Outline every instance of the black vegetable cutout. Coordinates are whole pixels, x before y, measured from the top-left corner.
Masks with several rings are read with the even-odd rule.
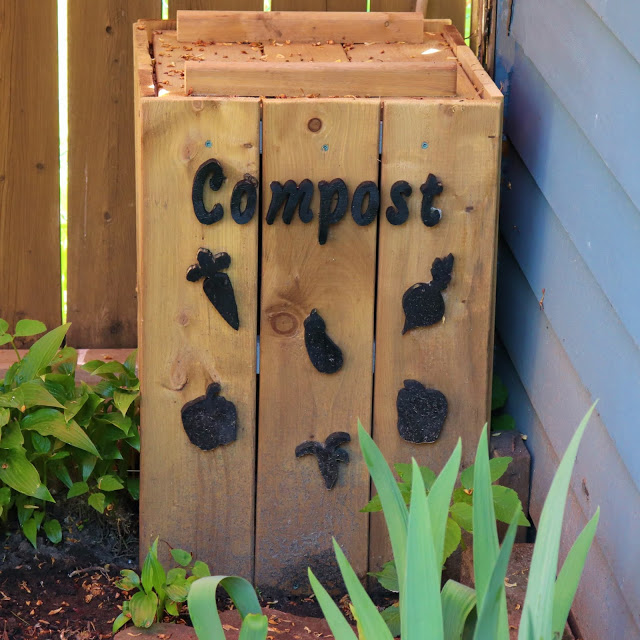
[[[431,267],[432,281],[428,283],[417,283],[410,287],[403,295],[402,304],[405,314],[405,322],[402,334],[416,327],[426,327],[440,322],[444,316],[445,310],[445,303],[441,292],[446,289],[451,280],[454,256],[450,254],[444,258],[436,258]]]
[[[221,164],[216,159],[210,159],[203,163],[198,169],[194,177],[192,189],[192,200],[194,212],[197,218],[202,224],[209,225],[217,222],[222,219],[224,213],[222,205],[218,203],[209,211],[206,208],[204,202],[204,187],[208,176],[209,178],[209,187],[214,191],[218,191],[226,179]]]
[[[189,267],[186,276],[189,281],[196,282],[204,276],[203,289],[209,300],[227,323],[237,331],[239,327],[239,321],[237,307],[233,287],[229,276],[225,273],[221,273],[221,270],[226,269],[230,266],[231,258],[225,251],[213,255],[211,251],[205,248],[200,248],[197,255],[198,264],[194,264]]]
[[[377,184],[372,181],[363,181],[356,189],[353,196],[351,208],[352,216],[357,225],[362,226],[368,225],[374,221],[378,213],[380,206],[380,193]],[[368,195],[367,209],[363,212],[362,207],[366,195]]]
[[[272,192],[272,197],[266,217],[266,222],[270,225],[274,223],[278,212],[284,203],[284,209],[282,215],[283,222],[290,225],[297,207],[302,222],[307,223],[311,221],[313,217],[313,212],[309,209],[312,198],[314,189],[313,183],[308,179],[303,179],[299,185],[293,180],[287,180],[284,185],[277,181],[270,182],[270,188]]]
[[[403,224],[407,221],[409,214],[407,203],[405,198],[411,196],[413,190],[410,184],[404,180],[400,180],[393,184],[390,191],[390,196],[392,201],[396,208],[389,206],[386,211],[387,220],[393,225],[399,225]]]
[[[348,191],[345,181],[339,178],[336,178],[330,182],[324,181],[319,181],[318,186],[320,193],[319,234],[319,244],[322,245],[326,244],[328,236],[329,225],[338,223],[343,217],[347,209],[348,203]]]
[[[420,187],[423,197],[421,207],[421,217],[424,224],[429,227],[433,227],[439,223],[443,214],[440,209],[433,207],[433,198],[443,192],[443,186],[440,180],[434,174],[429,174],[425,183]]]
[[[313,309],[308,317],[304,320],[305,334],[305,343],[308,354],[312,364],[319,372],[330,374],[335,373],[340,370],[343,364],[343,357],[341,349],[327,336],[325,322],[316,309]]]
[[[432,443],[437,440],[441,432],[448,413],[448,402],[443,393],[438,390],[427,388],[417,380],[405,380],[403,389],[399,390],[397,400],[398,421],[397,426],[400,435],[404,440],[414,443]]]
[[[243,179],[236,183],[232,193],[230,205],[232,218],[238,224],[245,224],[251,221],[256,211],[257,199],[257,188],[258,184],[256,178],[247,174]],[[246,194],[246,204],[244,210],[241,209],[242,199]]]
[[[224,397],[220,396],[221,386],[217,383],[211,383],[207,389],[206,396],[202,396],[185,404],[181,411],[183,427],[191,443],[203,450],[208,451],[235,441],[237,437],[237,413],[235,405]]]
[[[297,446],[295,450],[296,457],[300,457],[306,455],[315,455],[317,459],[321,475],[325,481],[325,485],[328,490],[332,489],[336,483],[339,471],[338,466],[338,462],[349,463],[349,455],[347,451],[339,447],[341,444],[350,442],[351,438],[349,434],[345,432],[334,432],[326,438],[324,445],[316,441],[306,441]]]

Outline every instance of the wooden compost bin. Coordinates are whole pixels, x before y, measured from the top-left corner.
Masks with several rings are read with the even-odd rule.
[[[307,565],[331,585],[336,577],[330,538],[335,535],[360,577],[390,557],[383,518],[358,512],[370,498],[370,481],[357,441],[357,420],[372,434],[390,463],[416,460],[438,471],[462,436],[465,465],[470,463],[479,433],[490,412],[499,163],[501,146],[502,96],[449,21],[423,20],[420,14],[178,12],[178,22],[143,21],[134,25],[136,86],[139,334],[142,401],[141,550],[156,536],[209,562],[214,573],[235,573],[252,578],[259,586],[299,593],[308,592]]]

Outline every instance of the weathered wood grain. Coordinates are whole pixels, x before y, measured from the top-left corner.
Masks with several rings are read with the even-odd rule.
[[[225,10],[248,11],[262,11],[264,4],[263,0],[169,0],[169,15],[171,19],[175,19],[177,10]]]

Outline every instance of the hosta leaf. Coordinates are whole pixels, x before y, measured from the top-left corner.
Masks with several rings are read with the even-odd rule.
[[[56,476],[67,488],[71,488],[73,484],[73,481],[65,464],[66,463],[59,463],[57,464],[52,464],[50,468],[51,468]],[[54,455],[50,458],[53,459]]]
[[[33,546],[33,547],[37,549],[37,525],[36,521],[32,517],[23,524],[22,529],[25,536]]]
[[[7,408],[0,408],[0,428],[4,426],[9,423],[11,413],[9,409]]]
[[[166,577],[167,585],[175,583],[179,583],[186,582],[186,570],[182,567],[176,567],[169,570]]]
[[[88,500],[88,504],[100,513],[103,513],[105,508],[105,502],[106,498],[103,493],[94,493],[89,496]]]
[[[130,406],[136,399],[139,395],[139,392],[132,392],[115,389],[113,396],[114,403],[117,408],[122,414],[124,416],[127,412]]]
[[[2,429],[0,443],[0,449],[17,449],[21,448],[24,442],[24,438],[18,422],[12,421]]]
[[[119,490],[125,488],[121,480],[115,476],[111,475],[106,475],[99,478],[97,483],[98,487],[101,491],[112,491]]]
[[[19,385],[32,379],[42,370],[49,365],[55,356],[71,324],[67,323],[52,330],[36,341],[22,360],[15,376],[15,380]]]
[[[26,416],[22,419],[21,423],[23,430],[34,430],[44,436],[51,435],[66,443],[95,455],[99,456],[97,449],[83,429],[73,420],[68,423],[65,422],[63,414],[53,409],[44,408],[38,410],[33,413]]]
[[[41,484],[39,475],[37,469],[27,460],[24,449],[10,449],[6,450],[2,449],[0,452],[0,479],[3,483],[17,491],[28,496],[38,497],[49,502],[55,502],[46,487]]]
[[[130,376],[135,377],[135,368],[137,359],[138,349],[134,349],[127,358],[124,363],[124,368],[126,369]]]
[[[77,462],[80,468],[83,481],[87,481],[91,475],[96,465],[97,461],[97,457],[88,453],[80,451],[81,452],[74,453],[74,458]]]
[[[14,337],[29,337],[47,331],[45,324],[37,320],[21,319],[16,324],[14,333]]]
[[[167,600],[165,604],[165,611],[171,616],[175,617],[179,615],[179,612],[177,603],[171,600]]]
[[[172,600],[176,602],[183,602],[187,600],[188,595],[188,591],[186,587],[181,585],[175,584],[171,584],[166,587],[166,592],[168,597]]]
[[[89,487],[87,483],[83,481],[77,482],[72,485],[69,490],[67,496],[68,499],[85,494],[89,491]]]
[[[120,613],[116,618],[112,626],[112,633],[114,634],[123,627],[126,623],[130,621],[130,614]]]
[[[55,544],[59,543],[62,539],[62,533],[61,526],[58,520],[54,519],[49,520],[45,521],[43,526],[45,533],[50,541]]]
[[[11,489],[8,487],[0,487],[0,506],[8,506],[11,501]]]
[[[142,628],[149,628],[155,619],[156,611],[158,600],[157,596],[154,592],[146,593],[140,591],[133,595],[129,602],[129,608],[134,626]]]
[[[67,401],[64,406],[64,417],[67,422],[76,416],[81,409],[87,401],[89,396],[88,393],[85,392],[77,398]]]
[[[34,380],[22,384],[14,389],[1,395],[0,396],[0,407],[8,407],[18,409],[22,411],[23,407],[27,409],[36,406],[63,408],[60,402],[48,391],[40,380]]]
[[[41,435],[34,431],[30,433],[31,437],[31,442],[35,453],[42,454],[48,453],[51,449],[51,441],[46,437]]]
[[[122,363],[114,360],[105,363],[101,363],[97,366],[93,366],[100,361],[93,361],[82,366],[82,368],[88,371],[91,369],[92,375],[98,376],[102,376],[106,374],[122,374],[127,372]]]

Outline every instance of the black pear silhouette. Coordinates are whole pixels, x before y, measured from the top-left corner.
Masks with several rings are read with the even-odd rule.
[[[335,373],[340,370],[343,364],[343,357],[341,349],[327,336],[325,322],[316,309],[313,309],[308,317],[304,320],[305,334],[305,344],[310,359],[313,365],[319,372],[330,374]]]
[[[338,478],[338,462],[349,463],[349,455],[347,451],[339,447],[341,444],[350,442],[351,438],[349,434],[345,432],[334,432],[326,438],[324,445],[317,441],[306,441],[297,446],[295,452],[297,458],[306,455],[315,455],[327,489],[332,489]]]
[[[448,413],[448,402],[443,393],[438,390],[427,388],[421,383],[415,380],[405,380],[403,389],[398,392],[397,400],[398,422],[397,426],[400,436],[407,441],[414,443],[431,443],[436,441],[439,436]]]
[[[444,258],[436,258],[431,267],[432,281],[428,283],[417,283],[410,287],[403,295],[402,304],[405,314],[405,323],[402,333],[404,334],[411,329],[433,325],[441,321],[445,312],[445,303],[441,292],[446,289],[451,280],[454,256],[450,254]]]
[[[206,396],[202,396],[184,405],[181,411],[183,427],[192,444],[206,451],[214,449],[219,446],[228,444],[236,440],[237,434],[237,414],[235,405],[220,395],[221,387],[219,383],[211,383],[207,389]]]

